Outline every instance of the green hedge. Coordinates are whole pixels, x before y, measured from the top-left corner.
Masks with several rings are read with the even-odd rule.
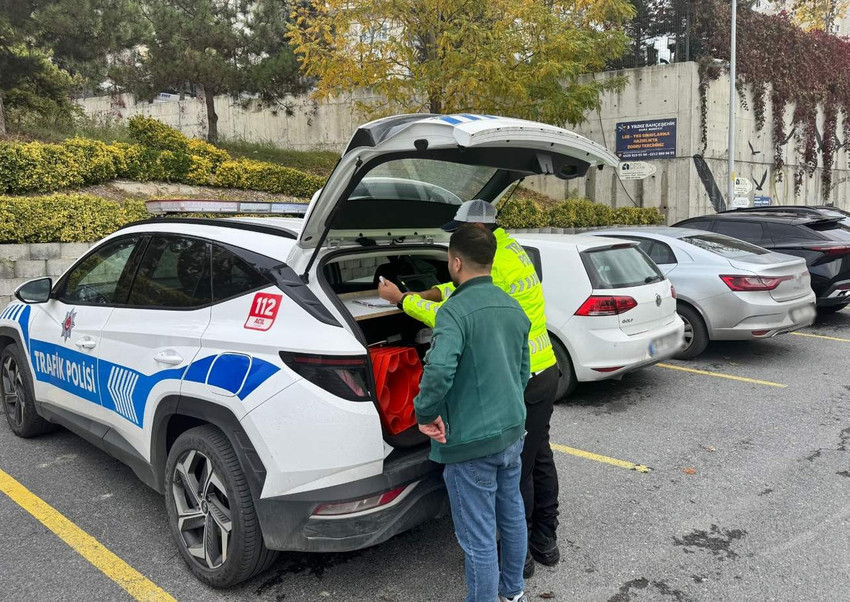
[[[110,234],[125,224],[150,217],[145,208],[143,201],[133,200],[118,202],[91,195],[76,193],[26,197],[0,196],[0,244],[16,243],[63,242],[91,242]],[[608,208],[585,200],[566,200],[543,212],[533,201],[514,198],[500,214],[499,221],[506,228],[533,228],[556,225],[553,216],[559,219],[557,227],[587,227],[617,224],[632,225],[661,223],[662,217],[658,210],[646,208],[623,208],[612,211]],[[590,216],[606,216],[611,219],[606,223],[594,223]],[[576,226],[568,225],[565,216],[576,216]]]
[[[272,163],[248,160],[232,160],[227,152],[204,141],[190,138],[154,119],[137,116],[130,119],[129,128],[134,144],[105,142],[81,138],[68,139],[59,144],[6,142],[0,144],[0,194],[21,194],[53,191],[103,183],[116,178],[124,178],[139,181],[158,181],[253,189],[302,198],[309,197],[325,184],[323,178]]]
[[[10,197],[0,196],[0,243],[85,242],[95,241],[113,232],[125,224],[150,217],[142,201],[132,201],[116,202],[92,195],[78,194],[54,194],[47,196],[25,197]]]
[[[553,205],[546,209],[542,209],[531,199],[511,199],[498,216],[500,224],[509,229],[550,227],[569,228],[585,228],[615,225],[655,225],[664,223],[664,215],[655,208],[627,207],[613,209],[605,205],[585,199],[569,199]]]

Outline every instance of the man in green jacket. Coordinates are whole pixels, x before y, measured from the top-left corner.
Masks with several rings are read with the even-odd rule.
[[[557,564],[561,560],[557,542],[559,483],[549,438],[550,422],[560,374],[548,332],[542,285],[533,263],[523,247],[496,223],[496,209],[484,200],[473,200],[461,204],[454,221],[442,227],[450,232],[463,224],[475,223],[493,231],[497,244],[492,270],[493,283],[514,298],[524,310],[531,323],[529,342],[532,376],[524,393],[527,412],[526,428],[527,434],[522,455],[522,472],[521,489],[524,499],[529,537],[529,551],[524,572],[526,579],[532,576],[536,561],[548,566]],[[384,280],[378,291],[382,297],[398,305],[409,315],[433,328],[439,310],[455,290],[454,283],[443,284],[426,291],[402,293],[390,280]]]
[[[457,288],[438,314],[418,396],[413,401],[420,430],[432,439],[431,460],[445,465],[444,473],[458,542],[464,551],[468,602],[524,601],[523,569],[528,543],[523,501],[520,491],[521,455],[526,414],[523,393],[530,375],[529,320],[517,302],[493,284],[490,274],[497,243],[491,231],[472,225],[459,228],[452,236],[449,247],[449,271]],[[501,572],[497,548],[496,532],[501,536]]]

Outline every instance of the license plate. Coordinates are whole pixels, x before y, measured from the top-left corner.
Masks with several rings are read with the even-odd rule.
[[[675,333],[670,335],[652,340],[649,346],[649,354],[651,358],[679,348],[683,341],[682,337]]]
[[[816,311],[814,307],[810,305],[808,305],[791,310],[790,315],[791,320],[795,323],[808,322],[813,321],[816,315]]]

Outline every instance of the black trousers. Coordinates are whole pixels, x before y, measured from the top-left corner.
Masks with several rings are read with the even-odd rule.
[[[531,378],[527,385],[524,395],[527,413],[525,428],[527,432],[521,457],[522,461],[521,491],[524,502],[530,542],[538,547],[543,547],[555,540],[558,523],[558,477],[549,438],[550,422],[560,372],[556,365]]]

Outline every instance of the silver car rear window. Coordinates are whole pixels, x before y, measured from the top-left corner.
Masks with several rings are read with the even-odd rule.
[[[592,283],[593,289],[610,289],[634,287],[664,280],[663,274],[647,255],[635,245],[629,244],[585,251],[581,253],[581,257]]]
[[[716,234],[702,234],[680,238],[681,240],[697,247],[726,258],[737,258],[749,255],[760,255],[769,253],[769,251],[760,247],[738,239]]]

